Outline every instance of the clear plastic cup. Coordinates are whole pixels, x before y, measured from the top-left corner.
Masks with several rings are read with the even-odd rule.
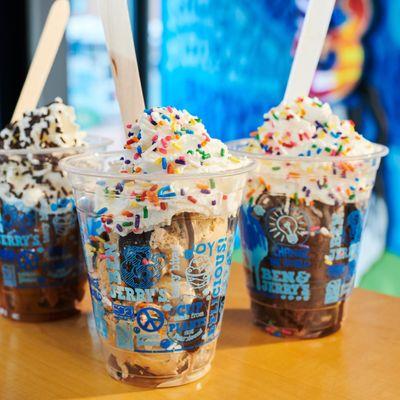
[[[221,325],[238,213],[248,173],[253,164],[234,170],[212,174],[171,175],[156,173],[141,175],[131,175],[112,171],[119,168],[114,164],[124,153],[118,152],[86,156],[76,156],[63,161],[63,165],[73,185],[88,268],[94,315],[98,332],[102,342],[108,372],[114,379],[142,386],[161,387],[181,385],[198,379],[209,371]]]
[[[229,143],[230,150],[238,155],[244,155],[256,161],[258,166],[248,182],[239,222],[247,281],[255,323],[262,326],[268,333],[278,336],[305,338],[321,337],[337,331],[342,323],[345,303],[353,287],[361,236],[368,208],[368,204],[381,158],[389,152],[385,146],[375,145],[375,151],[370,155],[349,157],[303,157],[271,156],[246,152],[248,140],[240,140]]]
[[[69,148],[54,148],[35,151],[19,149],[11,150],[0,150],[0,314],[15,320],[36,322],[60,319],[77,313],[76,302],[82,299],[84,290],[85,278],[83,255],[79,238],[79,228],[72,193],[72,189],[64,173],[59,169],[59,161],[64,157],[90,150],[105,150],[111,141],[99,138],[88,138],[89,146]]]

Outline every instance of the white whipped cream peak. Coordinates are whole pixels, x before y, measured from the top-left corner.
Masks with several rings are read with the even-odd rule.
[[[25,113],[21,119],[9,125],[0,131],[0,148],[6,151],[0,157],[0,195],[3,201],[28,208],[35,207],[47,211],[50,205],[57,204],[72,196],[72,190],[64,172],[60,170],[58,164],[59,160],[67,155],[71,155],[75,152],[67,149],[85,146],[84,138],[86,134],[82,132],[76,122],[76,116],[73,108],[64,104],[61,98],[57,98],[50,104]],[[65,148],[66,152],[57,150],[53,153],[40,154],[41,149]],[[26,154],[12,154],[11,150],[26,149]]]
[[[164,171],[169,174],[218,172],[238,168],[247,163],[230,154],[226,145],[219,140],[211,138],[201,120],[197,117],[192,115],[187,110],[181,110],[171,107],[154,107],[144,111],[137,124],[132,126],[125,148],[133,151],[132,157],[124,157],[124,171],[132,173],[148,173]]]
[[[78,147],[84,145],[85,132],[82,132],[76,122],[76,116],[73,108],[64,104],[62,98],[57,98],[50,104],[25,113],[21,119],[15,122],[10,124],[0,131],[0,148],[5,150],[12,149],[40,149],[58,147]]]
[[[284,102],[268,111],[264,116],[264,122],[253,135],[256,141],[264,152],[271,155],[302,156],[308,157],[317,156],[355,156],[369,154],[375,151],[374,144],[367,140],[355,130],[353,121],[347,120],[342,120],[332,112],[331,107],[326,103],[322,103],[318,98],[299,98],[292,102],[286,103]],[[257,151],[253,147],[252,151]]]
[[[228,178],[201,176],[205,174],[240,169],[249,165],[250,161],[232,156],[226,145],[217,139],[212,139],[199,118],[191,115],[188,111],[169,107],[156,107],[145,110],[135,125],[129,126],[130,132],[125,147],[127,151],[113,167],[122,173],[133,174],[149,174],[149,180],[122,180],[117,184],[101,186],[101,180],[97,192],[95,208],[99,214],[105,214],[105,230],[114,231],[124,236],[130,232],[140,233],[151,230],[158,226],[169,225],[175,215],[185,212],[192,212],[207,216],[235,216],[241,201],[242,191],[245,184],[245,174]],[[196,174],[193,178],[185,175]],[[168,179],[163,179],[163,172]],[[153,172],[157,176],[150,177]]]

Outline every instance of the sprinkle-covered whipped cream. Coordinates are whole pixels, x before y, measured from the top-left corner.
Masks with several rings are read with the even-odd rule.
[[[64,104],[62,98],[56,98],[51,104],[25,113],[22,119],[10,124],[0,131],[0,148],[5,150],[14,149],[40,149],[58,147],[76,147],[84,145],[84,138],[86,134],[82,132],[76,122],[76,116],[73,108]]]
[[[22,119],[9,125],[0,132],[0,148],[6,151],[0,155],[0,196],[3,200],[22,208],[38,207],[43,210],[48,210],[50,205],[63,203],[65,198],[72,196],[71,189],[65,175],[59,168],[58,164],[60,159],[74,153],[69,150],[59,152],[59,148],[69,148],[85,146],[84,139],[86,134],[79,129],[73,108],[65,105],[60,98],[56,98],[54,102],[45,107],[41,107],[30,112],[25,113]],[[26,154],[10,154],[7,150],[11,150],[22,149],[27,150]],[[34,152],[45,149],[54,149],[54,152],[43,154]]]
[[[264,114],[264,122],[252,136],[244,148],[245,152],[265,154],[265,158],[258,159],[260,176],[250,181],[247,196],[250,202],[265,191],[273,195],[284,195],[298,203],[312,205],[315,200],[331,205],[346,202],[355,202],[368,199],[373,186],[380,157],[365,157],[377,151],[377,146],[356,132],[353,121],[342,120],[332,112],[330,106],[316,98],[299,98],[291,103],[283,103]],[[285,157],[300,157],[291,161]],[[345,159],[354,155],[354,158]]]
[[[253,135],[256,141],[251,147],[259,145],[266,154],[275,155],[319,157],[324,156],[350,156],[365,155],[374,152],[374,145],[355,130],[353,121],[343,120],[333,113],[328,103],[322,103],[318,98],[299,98],[290,103],[282,103],[277,107],[273,108],[264,115],[264,122]]]
[[[191,212],[209,216],[223,216],[236,214],[245,180],[245,174],[238,177],[216,178],[199,177],[183,179],[185,174],[196,174],[220,172],[237,169],[249,165],[250,161],[234,157],[220,140],[211,138],[200,119],[188,113],[171,107],[159,107],[145,110],[137,124],[129,127],[130,131],[125,147],[127,151],[117,166],[120,172],[130,174],[158,174],[148,180],[125,180],[111,187],[100,180],[96,208],[97,213],[104,215],[103,220],[107,231],[113,230],[124,236],[130,232],[139,233],[150,230],[157,226],[169,224],[173,216],[179,213]],[[171,174],[177,175],[177,179],[171,179]]]
[[[125,171],[131,173],[150,173],[164,171],[169,174],[218,172],[238,168],[243,162],[229,153],[226,146],[220,140],[211,138],[201,120],[185,110],[178,110],[172,107],[155,107],[144,111],[138,123],[132,127],[125,148],[133,151],[132,155],[123,159]]]

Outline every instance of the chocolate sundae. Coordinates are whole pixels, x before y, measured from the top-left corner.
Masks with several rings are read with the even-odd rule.
[[[0,313],[9,318],[24,321],[45,321],[65,317],[76,313],[75,302],[82,299],[84,282],[83,257],[80,245],[78,224],[70,185],[58,165],[61,158],[76,153],[75,149],[85,148],[84,138],[86,134],[75,124],[75,112],[58,98],[53,103],[24,114],[23,118],[5,127],[0,134]]]
[[[172,386],[190,382],[202,376],[209,370],[220,330],[238,211],[251,163],[231,155],[224,143],[210,137],[201,121],[187,112],[170,107],[158,107],[145,110],[138,122],[131,127],[124,152],[102,154],[97,157],[75,157],[65,160],[64,164],[75,190],[83,240],[85,247],[96,326],[103,343],[109,373],[118,380],[148,386]]]
[[[361,236],[369,201],[380,159],[387,151],[385,147],[370,142],[355,131],[354,124],[333,114],[330,106],[315,98],[299,98],[293,102],[281,104],[264,115],[264,123],[252,135],[252,139],[232,143],[232,148],[257,160],[258,170],[249,181],[245,204],[242,208],[240,223],[248,285],[255,322],[276,336],[291,336],[310,338],[327,335],[339,329],[342,322],[345,302],[353,287]]]

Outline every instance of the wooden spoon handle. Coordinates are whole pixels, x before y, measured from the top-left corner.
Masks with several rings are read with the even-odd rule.
[[[51,7],[42,33],[32,61],[18,101],[12,117],[12,122],[19,120],[25,112],[36,108],[52,67],[61,42],[67,25],[70,14],[70,5],[68,0],[56,0]]]
[[[131,25],[129,15],[128,5],[126,0],[99,0],[99,6],[105,34],[107,46],[110,58],[112,71],[113,75],[121,114],[125,127],[129,123],[135,122],[141,115],[145,107],[138,66],[136,56]]]

